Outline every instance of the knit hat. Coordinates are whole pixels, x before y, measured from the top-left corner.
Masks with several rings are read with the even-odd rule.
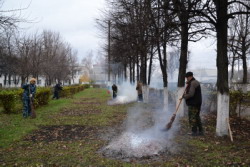
[[[193,73],[191,72],[187,72],[185,75],[185,77],[188,77],[193,76]]]

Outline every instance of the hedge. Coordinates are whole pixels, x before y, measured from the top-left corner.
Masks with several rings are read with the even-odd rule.
[[[230,113],[232,114],[236,114],[237,105],[243,103],[244,100],[250,100],[250,92],[246,93],[244,93],[240,91],[230,91]]]
[[[50,97],[51,93],[50,88],[38,88],[36,93],[34,101],[35,107],[36,108],[40,106],[48,104]]]
[[[16,112],[17,109],[18,111],[17,104],[23,103],[22,102],[23,89],[18,89],[16,90],[1,90],[0,95],[0,100],[1,102],[5,113],[7,114]],[[39,107],[40,106],[48,104],[49,98],[51,94],[50,88],[39,88],[41,87],[37,88],[36,95],[34,100],[35,108]]]
[[[60,97],[71,97],[76,93],[84,90],[84,89],[89,87],[89,85],[74,85],[70,86],[64,86],[62,90],[61,92],[60,90]]]
[[[19,108],[20,109],[17,108],[17,104],[22,104],[22,101],[23,89],[18,88],[20,89],[1,89],[0,94],[0,101],[4,110],[4,113],[8,114],[16,112],[18,112],[16,111],[21,109]],[[51,94],[51,88],[49,87],[38,87],[36,93],[34,101],[35,107],[36,108],[40,106],[48,104]],[[63,87],[63,90],[59,93],[61,93],[61,97],[72,97],[73,95],[74,94],[80,91],[84,90],[84,88],[88,88],[90,86],[88,85],[75,85],[71,86],[67,86]]]
[[[20,99],[20,95],[21,91],[19,90],[1,90],[0,93],[0,100],[2,104],[4,111],[4,113],[12,113],[14,112],[16,108],[16,104],[18,103]]]

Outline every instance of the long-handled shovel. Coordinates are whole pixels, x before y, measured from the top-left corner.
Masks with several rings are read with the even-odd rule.
[[[180,100],[179,98],[179,102],[177,106],[176,110],[172,116],[169,122],[166,126],[166,130],[169,130],[171,128],[174,121],[176,117],[176,115],[178,111],[183,98],[183,95]],[[184,95],[186,91],[186,87],[183,94]]]

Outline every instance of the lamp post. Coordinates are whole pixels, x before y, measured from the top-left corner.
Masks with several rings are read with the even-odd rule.
[[[112,21],[108,20],[108,82],[110,82],[110,56],[111,58],[110,54],[111,40],[110,42],[111,39],[110,34],[111,36],[110,32],[111,22]]]

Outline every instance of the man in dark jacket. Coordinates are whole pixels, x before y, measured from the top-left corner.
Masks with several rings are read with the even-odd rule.
[[[62,89],[61,82],[59,82],[55,85],[54,90],[53,100],[54,99],[59,99],[59,94]]]
[[[190,134],[194,136],[199,135],[203,135],[203,130],[201,121],[200,116],[200,112],[202,101],[201,87],[199,82],[193,77],[193,73],[191,72],[187,72],[185,76],[187,80],[186,85],[187,83],[187,86],[185,94],[184,93],[183,97],[186,101],[188,108],[189,123],[192,128],[192,134]]]
[[[117,87],[114,83],[112,86],[113,96],[114,100],[117,96],[118,88]]]
[[[31,99],[33,103],[36,91],[36,87],[35,82],[36,84],[36,80],[37,79],[33,78],[30,80],[30,84],[26,84],[22,85],[22,87],[24,90],[22,99],[23,101],[23,117],[26,118],[29,116],[31,116]]]

